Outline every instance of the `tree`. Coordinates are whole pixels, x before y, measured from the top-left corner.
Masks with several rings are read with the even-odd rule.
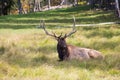
[[[34,9],[35,13],[37,11],[41,11],[41,3],[40,5],[41,1],[42,0],[35,0]]]
[[[34,7],[35,3],[35,0],[29,0],[29,6],[30,12],[34,12],[34,9],[35,5]]]
[[[51,0],[48,0],[48,9],[50,9],[51,5]]]
[[[70,4],[71,0],[61,0],[61,1],[60,5],[63,6],[61,5],[66,5]],[[72,1],[73,3],[75,2],[73,1]]]
[[[115,3],[116,7],[116,11],[119,18],[120,18],[120,10],[119,6],[120,8],[119,2],[120,4],[120,1],[116,0],[115,1],[116,5]]]
[[[62,6],[65,1],[66,0],[61,0],[60,6],[61,5]]]
[[[19,14],[22,14],[22,11],[21,0],[18,0],[18,6]]]
[[[14,1],[12,0],[0,0],[0,15],[8,15],[10,12],[10,10],[14,4]]]
[[[92,7],[90,8],[95,8],[107,10],[115,9],[115,4],[114,6],[115,0],[88,0],[88,4]]]
[[[51,0],[51,4],[52,6],[56,6],[60,5],[61,0]]]
[[[0,15],[4,14],[3,13],[3,0],[1,0],[0,3]]]
[[[74,4],[72,5],[77,6],[78,4],[78,0],[74,0]]]

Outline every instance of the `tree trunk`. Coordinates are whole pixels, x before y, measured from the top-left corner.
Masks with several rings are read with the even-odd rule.
[[[22,11],[21,0],[18,0],[18,4],[19,14],[22,14]]]
[[[2,14],[4,15],[8,15],[8,8],[9,10],[8,6],[8,2],[4,1],[2,3]]]
[[[3,0],[1,0],[0,9],[0,15],[3,15],[3,3],[4,5]]]
[[[39,0],[38,3],[38,10],[41,11],[42,10],[41,5],[41,1]]]
[[[40,11],[41,11],[41,9],[40,0],[35,0],[34,10],[35,12]]]
[[[60,6],[61,5],[68,5],[69,4],[69,0],[61,0]]]
[[[66,0],[61,0],[60,6],[62,6],[65,1]]]
[[[119,19],[120,17],[120,13],[119,2],[120,1],[116,0],[115,1],[116,5],[115,3],[116,7],[116,10],[118,14]]]
[[[34,12],[34,6],[35,8],[34,4],[35,6],[35,0],[30,0],[29,2],[30,12]]]
[[[51,6],[50,1],[52,0],[48,0],[48,8],[49,10]]]
[[[72,5],[77,6],[78,4],[77,5],[78,1],[79,0],[74,0],[74,4]]]
[[[95,6],[95,0],[88,0],[88,6],[89,4],[91,8],[94,8]]]

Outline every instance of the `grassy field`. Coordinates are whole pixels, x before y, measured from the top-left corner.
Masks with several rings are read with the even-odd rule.
[[[76,24],[89,24],[105,22],[115,22],[120,21],[120,20],[115,17],[113,12],[109,11],[103,12],[105,11],[95,11],[89,10],[89,7],[79,6],[81,7],[70,8],[66,9],[62,9],[49,11],[33,13],[21,15],[17,15],[1,16],[0,19],[0,80],[119,80],[120,78],[120,25],[116,24],[90,27],[80,27],[82,26],[77,27],[77,32],[67,39],[67,43],[81,47],[85,47],[98,50],[99,51],[103,53],[104,59],[102,60],[98,60],[82,61],[74,60],[68,61],[58,62],[58,57],[57,53],[56,48],[57,41],[56,41],[52,38],[46,35],[42,29],[40,27],[38,30],[39,23],[41,19],[44,19],[46,23],[46,27],[48,31],[52,31],[58,34],[62,33],[66,33],[72,30],[70,29],[72,28],[68,28],[68,25],[72,25],[73,20],[72,18],[73,14],[76,18]]]

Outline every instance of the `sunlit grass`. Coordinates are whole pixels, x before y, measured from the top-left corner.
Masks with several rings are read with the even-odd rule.
[[[1,31],[0,40],[0,44],[1,60],[1,78],[5,77],[7,79],[13,79],[17,80],[22,79],[42,79],[44,80],[49,79],[54,80],[58,79],[59,80],[63,79],[68,80],[80,79],[88,80],[92,80],[97,78],[98,80],[105,79],[110,79],[110,80],[114,79],[118,80],[120,75],[119,68],[119,63],[120,59],[119,52],[119,35],[116,35],[116,32],[119,32],[119,29],[115,29],[114,31],[110,29],[108,29],[109,32],[113,34],[110,38],[106,36],[105,38],[102,33],[100,33],[94,36],[90,36],[90,33],[92,33],[98,30],[105,30],[103,27],[102,29],[98,28],[89,30],[89,32],[83,28],[80,28],[75,34],[68,38],[67,39],[67,43],[81,47],[87,47],[95,49],[101,51],[105,58],[103,61],[95,60],[88,61],[82,62],[75,60],[71,61],[57,62],[58,58],[56,48],[56,41],[50,37],[46,35],[42,29],[13,30],[4,29],[0,30]],[[70,28],[66,28],[66,31],[64,31],[64,27],[63,30],[62,27],[60,31],[59,29],[52,30],[58,34],[62,33],[60,32],[67,33],[65,32],[70,31]],[[6,72],[4,72],[4,67],[2,67],[6,65],[9,67],[5,67]],[[8,31],[10,33],[4,33]],[[47,30],[51,31],[50,29]]]
[[[66,39],[66,43],[80,47],[85,47],[98,50],[99,51],[103,53],[104,59],[102,60],[97,60],[83,61],[83,62],[76,60],[67,61],[59,62],[58,60],[58,56],[56,48],[57,41],[53,38],[49,36],[47,36],[41,28],[37,29],[35,28],[39,25],[40,19],[45,19],[46,25],[46,29],[50,32],[54,32],[58,35],[62,33],[64,34],[70,32],[72,28],[68,28],[67,24],[68,25],[72,25],[73,21],[72,16],[75,15],[76,19],[76,23],[79,24],[86,23],[84,24],[92,23],[107,22],[112,21],[116,21],[120,20],[114,17],[112,12],[94,11],[82,10],[80,6],[79,8],[62,9],[58,10],[49,11],[43,12],[33,13],[25,15],[21,15],[5,16],[6,17],[1,16],[0,19],[0,73],[0,80],[119,80],[120,78],[120,30],[119,25],[98,26],[92,27],[77,27],[77,32],[71,36]]]

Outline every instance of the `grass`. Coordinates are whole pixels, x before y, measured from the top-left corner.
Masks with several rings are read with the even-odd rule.
[[[39,20],[41,19],[45,19],[46,23],[46,28],[50,31],[56,32],[57,34],[69,32],[72,29],[67,27],[67,26],[72,24],[73,20],[72,19],[72,15],[75,15],[77,23],[78,24],[85,23],[83,24],[94,23],[105,22],[116,21],[120,21],[114,16],[113,12],[109,11],[103,12],[105,11],[95,11],[89,10],[89,7],[82,6],[78,7],[65,9],[62,9],[49,11],[33,13],[22,15],[17,15],[1,16],[0,19],[0,80],[119,80],[120,78],[120,43],[120,25],[118,24],[104,26],[92,27],[77,27],[77,32],[67,39],[67,43],[81,47],[85,47],[95,49],[99,51],[101,51],[105,58],[102,60],[97,60],[83,61],[83,62],[76,60],[58,62],[58,57],[56,49],[56,46],[57,42],[52,38],[46,35],[42,29],[36,29],[36,26],[39,26]],[[61,27],[58,26],[63,26]]]

